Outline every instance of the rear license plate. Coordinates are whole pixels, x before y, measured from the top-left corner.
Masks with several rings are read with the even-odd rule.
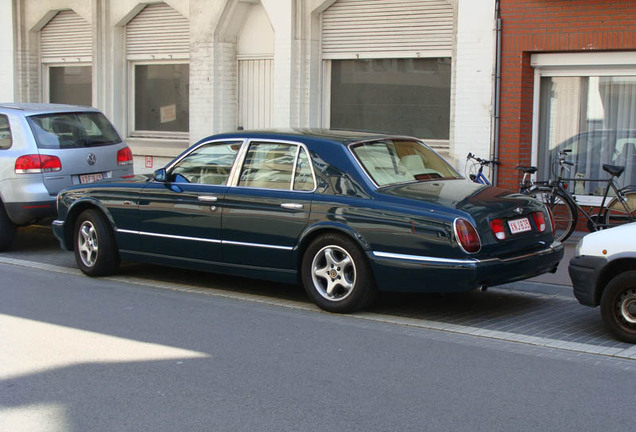
[[[532,229],[528,218],[520,218],[522,219],[517,219],[508,221],[508,223],[511,233],[514,234],[529,231]]]
[[[103,174],[101,173],[95,173],[91,174],[79,175],[80,181],[80,183],[84,184],[85,183],[91,183],[103,179]]]

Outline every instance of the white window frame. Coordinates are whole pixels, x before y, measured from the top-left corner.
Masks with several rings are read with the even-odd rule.
[[[541,85],[541,77],[578,77],[601,76],[636,76],[636,52],[597,52],[595,53],[550,53],[532,54],[531,59],[531,65],[534,69],[534,85],[533,110],[531,164],[537,166],[538,162],[539,128]],[[583,206],[600,206],[602,202],[602,196],[577,195],[577,202]]]
[[[50,103],[50,67],[91,67],[91,105],[95,104],[94,103],[94,66],[91,61],[82,61],[80,62],[42,62],[42,101],[45,103]]]
[[[179,59],[175,60],[161,59],[156,60],[128,60],[128,99],[127,103],[128,109],[128,136],[134,138],[152,138],[189,140],[189,132],[171,132],[157,131],[135,130],[135,66],[154,65],[190,64],[189,59]]]

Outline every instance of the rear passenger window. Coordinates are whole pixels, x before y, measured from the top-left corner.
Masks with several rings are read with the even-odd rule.
[[[6,115],[0,115],[0,149],[9,149],[12,145],[12,140],[10,127],[8,119]]]
[[[239,181],[239,186],[243,186],[272,189],[291,189],[291,183],[295,157],[297,148],[296,145],[272,143],[252,143],[249,147]]]

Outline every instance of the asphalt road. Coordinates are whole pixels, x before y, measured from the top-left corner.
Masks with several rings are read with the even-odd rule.
[[[450,314],[472,315],[473,325],[485,330],[489,321],[500,325],[490,332],[512,333],[505,327],[504,306],[513,315],[541,308],[555,296],[501,292],[484,296],[435,300],[431,297],[393,297],[369,313],[344,316],[325,313],[308,304],[297,288],[202,274],[189,275],[176,269],[162,274],[158,267],[125,266],[120,277],[89,279],[68,266],[47,262],[43,253],[39,264],[16,251],[0,262],[0,431],[336,431],[497,431],[625,431],[633,426],[631,392],[636,382],[636,363],[629,358],[587,353],[460,331],[434,329],[434,322],[445,323],[444,319],[408,317],[410,311],[430,307],[430,302]]]

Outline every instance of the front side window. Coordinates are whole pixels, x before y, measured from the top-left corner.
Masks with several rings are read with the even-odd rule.
[[[12,138],[10,126],[8,119],[6,115],[0,115],[0,149],[9,149],[12,145]]]
[[[443,179],[455,179],[461,177],[453,168],[431,149],[416,141],[381,140],[352,145],[353,153],[367,173],[379,187],[393,184],[420,181]]]
[[[330,128],[337,129],[372,130],[414,136],[419,138],[448,140],[450,127],[451,58],[422,58],[416,59],[333,60],[331,64],[331,81]]]
[[[603,163],[625,167],[625,171],[618,180],[621,186],[636,184],[636,76],[549,76],[541,78],[538,150],[539,178],[543,179],[554,178],[558,173],[558,152],[565,149],[571,150],[568,160],[574,164],[563,176],[571,179],[568,186],[576,195],[603,195],[606,183],[601,181],[583,181],[583,179],[607,179],[610,175],[603,171]]]
[[[77,113],[60,113],[36,115],[27,117],[28,122],[33,133],[38,148],[51,148],[56,149],[90,147],[112,145],[122,141],[115,129],[105,116],[98,112],[79,112]]]
[[[157,132],[164,133],[183,133],[189,131],[189,64],[185,63],[178,64],[133,64],[134,84],[134,131],[138,134]]]
[[[49,93],[48,98],[50,103],[55,103],[92,106],[92,66],[49,66]]]
[[[170,181],[180,183],[190,183],[220,185],[226,185],[235,159],[241,146],[240,142],[235,143],[214,143],[203,145],[194,150],[174,165],[170,172]]]

